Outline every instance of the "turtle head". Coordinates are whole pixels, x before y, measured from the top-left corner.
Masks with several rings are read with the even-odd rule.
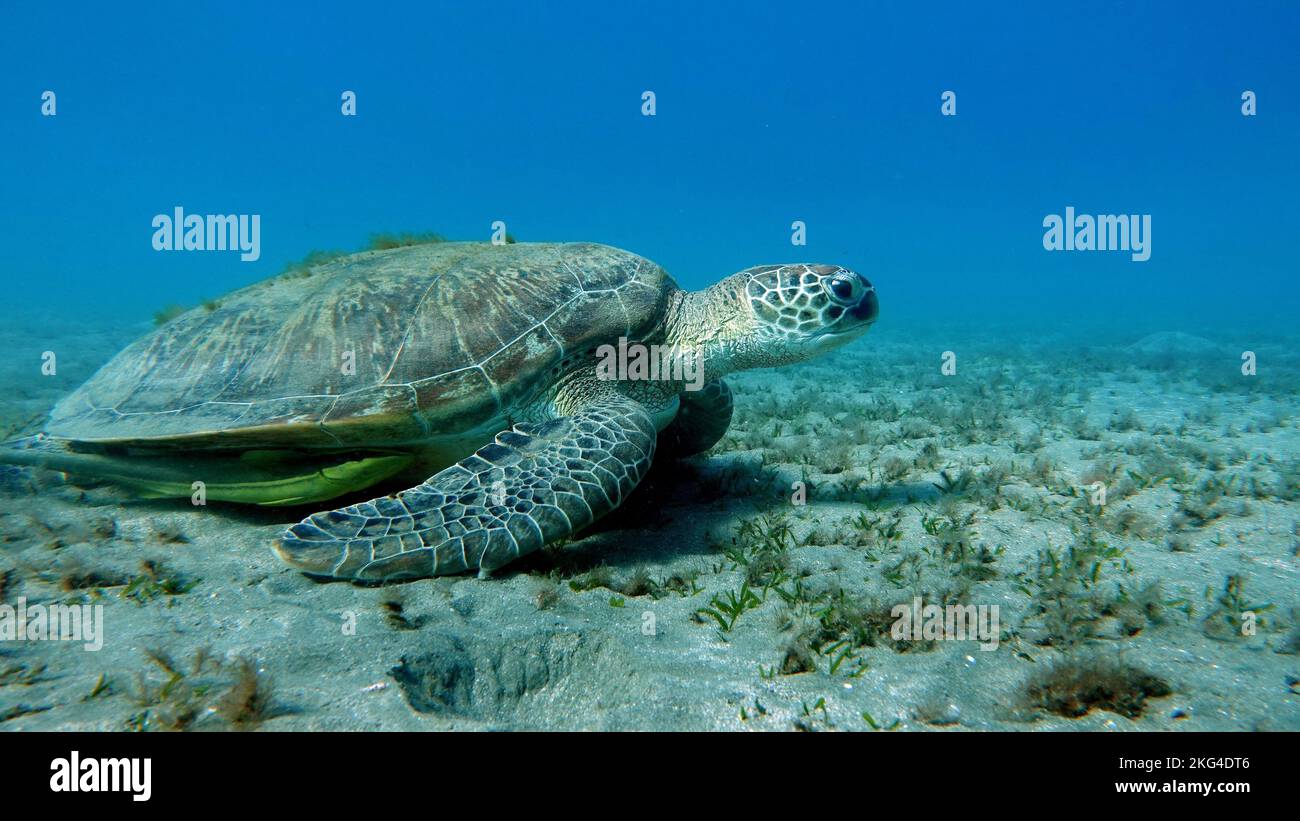
[[[840,266],[815,264],[764,265],[741,271],[700,292],[678,292],[677,303],[669,312],[668,341],[702,354],[706,375],[711,379],[738,370],[778,366],[810,359],[860,337],[875,321],[879,308],[874,286],[864,276]]]
[[[776,344],[817,353],[857,337],[867,330],[878,316],[878,302],[873,285],[864,276],[843,267],[831,265],[797,264],[777,267],[753,268],[736,275],[745,279],[745,297],[755,322],[756,332]]]
[[[794,264],[777,266],[761,266],[744,270],[693,296],[700,300],[693,336],[706,343],[706,369],[715,374],[751,368],[776,366],[806,360],[842,345],[862,335],[878,316],[878,303],[874,286],[862,275],[837,265]]]

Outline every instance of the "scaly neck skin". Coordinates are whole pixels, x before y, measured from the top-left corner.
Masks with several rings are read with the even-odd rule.
[[[670,295],[665,326],[667,344],[677,345],[685,352],[695,352],[703,357],[706,381],[722,377],[732,372],[753,366],[745,361],[746,340],[751,333],[752,319],[734,278],[728,278],[704,290],[691,292],[679,289]]]

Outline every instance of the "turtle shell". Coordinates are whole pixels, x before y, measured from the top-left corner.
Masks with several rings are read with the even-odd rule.
[[[659,330],[674,282],[659,266],[634,254],[599,244],[538,244],[439,243],[355,254],[252,285],[180,316],[122,351],[55,408],[46,430],[51,436],[90,443],[227,447],[332,447],[403,445],[470,431],[510,416],[510,410],[543,390],[574,357],[621,336],[647,340]]]

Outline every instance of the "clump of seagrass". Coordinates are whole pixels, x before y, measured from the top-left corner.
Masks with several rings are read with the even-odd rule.
[[[140,708],[125,721],[127,729],[143,732],[212,729],[252,730],[276,714],[271,680],[257,668],[256,662],[242,655],[225,662],[213,656],[206,647],[196,650],[189,664],[180,664],[164,649],[147,649],[145,657],[153,669],[136,673],[134,688],[127,695]]]
[[[1025,700],[1032,706],[1069,718],[1082,717],[1094,709],[1101,709],[1133,719],[1142,715],[1148,699],[1171,695],[1172,689],[1166,682],[1153,674],[1115,660],[1086,656],[1063,659],[1029,678],[1024,687]]]

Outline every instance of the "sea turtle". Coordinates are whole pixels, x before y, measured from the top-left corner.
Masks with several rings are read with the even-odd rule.
[[[284,562],[308,574],[355,580],[411,579],[478,569],[482,575],[579,530],[619,505],[644,476],[658,447],[677,456],[705,451],[720,439],[730,422],[733,399],[722,378],[731,371],[799,362],[862,335],[878,315],[875,287],[858,274],[836,265],[792,264],[751,267],[698,292],[682,291],[661,267],[633,253],[594,243],[445,243],[359,253],[258,283],[183,314],[126,348],[55,408],[43,434],[6,448],[0,459],[111,481],[152,497],[191,497],[268,505],[311,504],[409,477],[410,489],[309,516],[288,529],[274,547]],[[656,358],[673,368],[610,367]]]

